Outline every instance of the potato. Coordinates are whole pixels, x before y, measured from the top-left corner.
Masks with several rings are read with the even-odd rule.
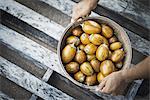
[[[80,50],[84,50],[85,45],[81,44],[78,46]]]
[[[83,28],[79,26],[77,27],[72,30],[72,34],[76,36],[80,36],[83,32],[82,29]]]
[[[122,46],[121,42],[115,42],[111,44],[110,47],[111,50],[116,50],[121,48]]]
[[[90,61],[90,63],[95,72],[99,72],[100,70],[100,61],[99,61],[95,59],[94,59]]]
[[[75,80],[77,80],[77,81],[82,83],[82,81],[83,83],[85,79],[85,75],[80,71],[75,74],[74,75]]]
[[[115,50],[112,54],[111,59],[113,62],[117,62],[121,61],[124,57],[125,53],[122,49],[117,49],[119,50]]]
[[[113,34],[113,32],[112,28],[107,25],[103,24],[102,25],[102,35],[106,37],[107,38],[111,38]]]
[[[104,41],[103,42],[103,37],[99,34],[91,34],[89,38],[90,42],[94,44],[95,45],[99,45],[103,43]]]
[[[89,21],[84,21],[83,26],[82,24],[82,29],[85,33],[90,34],[94,34],[102,32],[101,31],[101,27],[98,23],[94,21],[88,20]]]
[[[85,33],[83,33],[80,37],[80,41],[83,42],[81,43],[85,45],[90,43],[89,39],[89,35]]]
[[[75,61],[79,63],[80,64],[86,61],[86,54],[83,52],[85,51],[79,50],[76,52],[75,59]]]
[[[109,49],[109,54],[108,59],[111,59],[112,53]]]
[[[94,72],[92,68],[92,67],[89,62],[85,62],[81,64],[80,68],[81,72],[88,76],[92,75]]]
[[[115,64],[116,68],[121,69],[123,66],[123,62],[121,61],[116,63]]]
[[[101,80],[105,78],[105,77],[100,71],[97,75],[97,79],[100,84]]]
[[[96,57],[99,61],[103,61],[108,58],[109,54],[109,50],[107,45],[103,44],[99,46],[96,52]]]
[[[90,61],[93,59],[96,59],[96,57],[93,53],[92,55],[87,55],[87,60]]]
[[[96,52],[97,48],[97,46],[93,45],[95,44],[90,43],[86,45],[84,49],[85,53],[88,54],[94,54]]]
[[[79,71],[79,64],[76,62],[71,62],[67,64],[66,65],[65,67],[67,72],[70,73],[75,73]]]
[[[85,84],[88,84],[86,85],[90,86],[95,84],[97,80],[96,79],[96,74],[92,74],[94,75],[88,76],[86,77]]]
[[[70,44],[66,45],[62,51],[62,59],[63,63],[69,63],[74,57],[76,53],[76,48],[73,44]]]
[[[110,44],[118,41],[119,40],[115,37],[117,36],[114,36],[110,38],[109,41]]]
[[[107,44],[105,45],[109,46],[108,40],[104,37],[102,35],[103,40],[103,44]]]
[[[70,36],[66,39],[66,43],[69,44],[75,44],[77,47],[80,43],[80,39],[78,37],[74,36]]]
[[[109,75],[111,73],[115,70],[115,67],[112,61],[110,60],[106,60],[102,62],[100,66],[100,72],[105,76]]]

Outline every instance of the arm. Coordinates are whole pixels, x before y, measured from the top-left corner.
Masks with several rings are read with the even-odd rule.
[[[79,18],[84,17],[90,14],[91,11],[96,8],[97,4],[99,0],[83,0],[76,5],[75,6],[73,9],[73,12],[71,22],[77,21]]]
[[[131,68],[123,70],[117,71],[119,72],[114,72],[103,79],[100,84],[97,90],[102,91],[100,92],[116,95],[122,93],[123,93],[123,92],[129,83],[130,82],[136,79],[149,78],[150,78],[149,74],[150,72],[150,56],[148,57],[138,64]]]

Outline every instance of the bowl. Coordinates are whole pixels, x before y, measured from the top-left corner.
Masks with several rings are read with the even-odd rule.
[[[105,23],[112,27],[115,33],[118,33],[116,34],[115,34],[119,40],[121,42],[122,42],[125,53],[126,51],[126,56],[124,62],[124,64],[122,68],[123,69],[129,68],[131,63],[132,55],[132,50],[130,41],[128,36],[122,27],[118,24],[112,20],[108,18],[101,16],[99,17],[88,17],[83,19],[82,21],[73,23],[69,25],[68,26],[63,33],[60,40],[57,48],[57,52],[59,59],[60,64],[64,75],[75,84],[81,87],[88,89],[95,89],[97,88],[96,84],[95,86],[89,86],[85,84],[80,83],[74,79],[69,75],[65,69],[65,68],[62,62],[61,56],[61,52],[63,49],[65,45],[66,39],[67,37],[71,35],[71,33],[72,29],[78,26],[82,23],[87,20],[91,20],[95,21],[99,23]]]

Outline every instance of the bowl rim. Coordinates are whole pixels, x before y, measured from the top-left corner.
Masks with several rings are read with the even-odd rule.
[[[113,26],[119,27],[118,28],[122,33],[125,37],[126,38],[126,42],[127,42],[125,45],[129,44],[128,45],[128,51],[127,49],[128,53],[127,51],[128,58],[126,62],[126,63],[121,70],[124,69],[130,68],[130,66],[132,58],[132,52],[131,43],[129,38],[126,32],[119,24],[112,20],[106,17],[102,16],[95,16],[93,17],[87,17],[82,20],[82,21],[71,23],[67,26],[60,38],[57,48],[57,51],[59,62],[61,66],[62,71],[66,78],[67,78],[75,84],[79,86],[87,89],[94,90],[96,89],[98,85],[93,86],[89,86],[85,84],[79,82],[74,79],[69,75],[65,69],[64,64],[62,62],[61,58],[61,54],[60,50],[62,41],[65,35],[72,26],[75,25],[82,23],[83,21],[90,20],[95,20],[93,19],[97,20],[95,19],[99,20],[103,20],[109,22],[106,24],[110,23],[114,25]]]

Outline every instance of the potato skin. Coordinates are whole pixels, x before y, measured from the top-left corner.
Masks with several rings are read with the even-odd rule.
[[[87,61],[92,61],[90,60],[96,59],[96,58],[95,54],[91,54],[93,55],[87,55]]]
[[[107,25],[103,24],[102,25],[102,35],[107,38],[111,38],[113,35],[113,31],[111,27]]]
[[[115,42],[111,44],[110,47],[111,50],[116,50],[121,48],[122,46],[121,42]]]
[[[114,36],[110,38],[109,41],[110,44],[118,41],[119,40],[115,37],[117,36]]]
[[[88,54],[94,54],[96,52],[97,48],[97,46],[93,45],[95,44],[90,43],[86,45],[84,49],[85,53]]]
[[[117,62],[121,61],[124,57],[125,53],[122,49],[117,49],[119,50],[115,50],[112,54],[111,59],[113,62]]]
[[[99,61],[95,59],[94,59],[90,61],[90,63],[95,72],[99,72],[100,70],[100,61]]]
[[[75,36],[79,36],[83,33],[82,28],[78,26],[79,27],[77,27],[72,30],[72,34]]]
[[[108,58],[109,54],[109,51],[107,45],[103,44],[99,46],[96,52],[96,57],[99,61],[103,61]]]
[[[77,81],[82,83],[82,81],[83,83],[85,79],[85,75],[80,71],[74,74],[75,81],[76,79]]]
[[[100,84],[101,80],[105,78],[105,77],[100,71],[97,75],[97,79]]]
[[[85,45],[81,44],[78,46],[80,50],[84,50]]]
[[[96,79],[96,74],[92,74],[94,75],[88,76],[86,77],[85,84],[88,84],[86,85],[90,86],[95,84],[97,80]]]
[[[85,21],[83,24],[82,29],[85,33],[90,34],[94,34],[102,32],[101,31],[101,27],[98,23],[94,21],[88,20],[89,21]]]
[[[69,44],[67,45],[66,45],[62,51],[62,59],[63,63],[69,63],[74,57],[76,53],[76,49],[74,45],[73,44]]]
[[[71,62],[67,64],[66,65],[65,67],[67,72],[70,73],[74,73],[78,72],[79,68],[79,64],[76,62]]]
[[[80,68],[81,72],[88,76],[92,75],[94,72],[92,68],[92,67],[89,62],[85,62],[81,64]]]
[[[110,60],[106,60],[102,62],[100,66],[100,72],[105,76],[109,75],[111,73],[115,70],[115,67],[112,61]]]
[[[121,61],[116,63],[115,64],[116,68],[121,69],[123,66],[123,62]]]
[[[90,43],[89,39],[89,35],[85,33],[83,33],[80,37],[80,39],[81,43],[85,45]]]
[[[99,34],[91,34],[89,38],[90,42],[94,44],[95,45],[99,45],[103,43],[103,37]]]
[[[70,36],[66,39],[66,43],[69,44],[75,44],[77,47],[80,43],[80,39],[78,37],[74,36]]]
[[[79,50],[76,52],[75,59],[75,61],[79,63],[80,64],[86,61],[86,54],[83,52],[85,51]]]

